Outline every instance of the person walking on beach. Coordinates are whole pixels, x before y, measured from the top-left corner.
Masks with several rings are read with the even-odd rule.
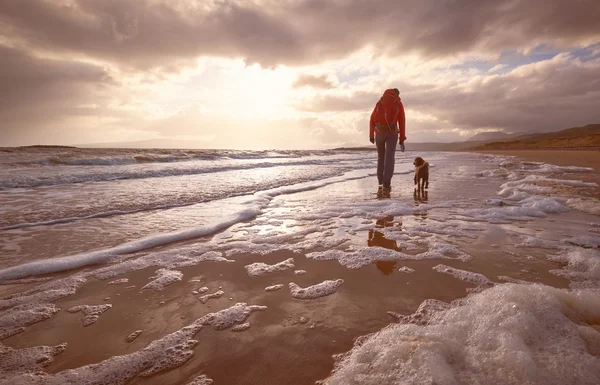
[[[402,152],[404,151],[405,131],[405,114],[403,105],[399,96],[399,90],[395,88],[393,89],[387,89],[377,103],[370,117],[370,124],[369,139],[371,143],[376,143],[378,155],[377,166],[377,174],[379,187],[378,191],[378,195],[389,195],[391,191],[391,181],[394,171],[396,145],[399,144]]]

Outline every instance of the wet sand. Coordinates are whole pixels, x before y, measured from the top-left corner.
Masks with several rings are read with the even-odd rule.
[[[162,292],[140,289],[154,273],[155,268],[149,268],[118,276],[130,281],[120,285],[106,285],[110,281],[92,280],[80,288],[76,294],[55,302],[62,310],[82,304],[93,305],[108,303],[114,305],[94,324],[83,328],[81,313],[60,312],[50,319],[30,326],[27,331],[4,340],[4,344],[16,348],[43,345],[51,346],[66,342],[69,346],[46,370],[53,373],[99,362],[114,356],[135,352],[152,342],[191,323],[206,314],[226,308],[238,302],[267,306],[267,311],[254,313],[248,318],[252,328],[243,332],[217,331],[205,326],[195,337],[199,342],[193,358],[183,366],[136,382],[147,384],[185,384],[203,372],[219,384],[311,384],[328,376],[334,365],[333,355],[350,351],[356,338],[379,330],[395,320],[386,313],[412,314],[425,299],[437,299],[448,302],[466,296],[476,285],[434,272],[432,268],[441,263],[453,267],[482,273],[494,281],[497,275],[508,275],[514,278],[546,283],[558,287],[568,287],[568,281],[550,274],[547,270],[558,267],[545,259],[544,253],[538,253],[538,258],[525,264],[518,257],[510,258],[488,245],[505,241],[505,234],[490,234],[474,244],[465,241],[463,248],[479,257],[469,263],[456,260],[433,260],[380,262],[352,271],[334,261],[316,261],[295,253],[282,251],[264,255],[249,254],[231,256],[235,263],[205,262],[181,270],[185,277],[183,281],[169,286]],[[312,300],[291,299],[288,287],[290,281],[304,287],[326,280],[339,278],[345,281],[335,294]],[[307,270],[307,275],[294,275],[294,269],[250,278],[243,266],[255,262],[275,263],[294,257],[295,269]],[[207,285],[210,294],[221,288],[226,294],[203,305],[191,291]],[[374,231],[364,245],[394,248],[395,242]],[[132,332],[140,329],[144,331],[135,341],[128,343],[124,340]],[[284,284],[284,288],[274,292],[265,292],[264,287],[279,283]],[[397,271],[403,265],[416,271],[409,274]]]
[[[501,282],[499,276],[547,284],[559,288],[569,287],[569,281],[549,272],[562,266],[547,259],[549,251],[542,248],[520,248],[516,245],[520,240],[516,234],[563,234],[563,229],[576,229],[592,217],[576,212],[561,214],[559,222],[553,217],[486,227],[476,238],[452,237],[452,244],[474,258],[468,261],[451,259],[413,260],[374,263],[357,269],[348,269],[335,260],[319,261],[307,258],[304,254],[282,250],[264,255],[244,253],[227,256],[235,262],[201,262],[196,265],[177,269],[183,273],[183,280],[167,287],[161,292],[150,290],[139,291],[159,267],[146,268],[105,280],[91,279],[74,293],[55,302],[62,310],[49,319],[29,326],[26,331],[0,341],[5,345],[16,348],[67,343],[69,347],[44,370],[54,373],[95,363],[120,355],[130,354],[210,313],[225,309],[239,302],[267,306],[267,310],[252,313],[248,319],[251,328],[240,333],[229,330],[216,331],[207,325],[194,336],[199,343],[194,349],[195,355],[182,366],[148,378],[136,378],[129,383],[185,385],[203,372],[218,384],[312,384],[327,377],[334,366],[334,355],[349,352],[356,338],[378,331],[395,320],[387,311],[405,315],[412,314],[425,299],[436,299],[448,302],[463,298],[478,286],[432,270],[438,264],[485,275],[492,282]],[[481,190],[492,184],[494,193],[499,182],[495,180],[472,180],[467,189],[456,170],[446,170],[433,168],[430,188],[426,196],[413,191],[410,174],[398,177],[395,199],[415,206],[460,198],[465,201],[484,201]],[[445,221],[455,214],[452,207],[438,212],[395,216],[371,222],[403,232],[419,225]],[[344,279],[335,294],[311,300],[299,300],[291,297],[288,284],[293,282],[303,287],[334,279]],[[376,228],[358,233],[351,243],[358,246],[373,246],[401,251],[397,243]],[[295,268],[258,277],[249,277],[244,266],[256,262],[274,264],[294,257]],[[77,305],[108,304],[114,305],[94,324],[85,328],[81,321],[83,314],[63,311]],[[221,288],[226,294],[203,305],[192,292],[205,285],[212,294]],[[0,285],[0,298],[38,285],[33,283],[24,285]],[[344,191],[368,193],[364,182],[347,182]],[[233,226],[239,231],[267,231],[250,223]],[[301,194],[305,200],[327,193],[327,189]],[[137,339],[129,343],[124,339],[135,330],[144,330]],[[466,164],[460,172],[473,175],[477,164]],[[265,292],[264,287],[283,283],[281,291]],[[183,241],[176,246],[199,243],[212,237]],[[129,282],[119,285],[106,285],[110,280],[128,278]],[[567,165],[592,166],[569,159]],[[174,245],[165,245],[148,251],[168,250]],[[413,270],[412,274],[397,271],[404,266]],[[292,202],[300,198],[294,196],[280,201]],[[295,275],[293,270],[306,270],[307,274]],[[76,272],[69,271],[54,276],[67,276]],[[276,206],[275,210],[285,210],[284,205]],[[343,201],[340,191],[335,197]],[[336,231],[345,231],[341,225]]]

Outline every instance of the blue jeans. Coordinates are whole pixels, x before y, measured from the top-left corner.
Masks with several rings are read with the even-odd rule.
[[[396,147],[398,142],[398,132],[389,132],[385,133],[376,133],[376,145],[378,154],[377,169],[378,184],[383,186],[385,188],[390,188],[391,184],[391,180],[394,172]]]

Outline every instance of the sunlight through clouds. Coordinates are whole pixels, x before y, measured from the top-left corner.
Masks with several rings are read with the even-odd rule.
[[[398,88],[407,113],[407,135],[409,140],[442,141],[462,140],[472,134],[490,129],[508,132],[548,131],[599,121],[597,101],[600,96],[600,84],[595,80],[599,69],[600,7],[586,7],[587,2],[554,1],[552,6],[541,0],[526,2],[419,2],[376,0],[372,3],[350,0],[342,2],[286,1],[233,1],[95,0],[26,0],[0,3],[0,52],[2,56],[0,86],[7,102],[0,105],[3,130],[0,146],[55,142],[63,144],[93,143],[101,139],[115,142],[155,138],[197,138],[207,147],[326,147],[364,145],[370,110],[386,88]],[[243,141],[229,137],[242,129],[248,137]]]

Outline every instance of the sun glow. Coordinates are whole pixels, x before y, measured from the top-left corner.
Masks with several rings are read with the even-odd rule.
[[[218,76],[221,81],[218,87],[213,88],[213,103],[204,103],[214,115],[224,115],[234,118],[277,119],[288,117],[295,112],[287,104],[292,91],[291,86],[296,76],[296,72],[285,68],[272,69],[263,69],[258,65],[246,66],[238,61],[234,66],[220,69]]]

